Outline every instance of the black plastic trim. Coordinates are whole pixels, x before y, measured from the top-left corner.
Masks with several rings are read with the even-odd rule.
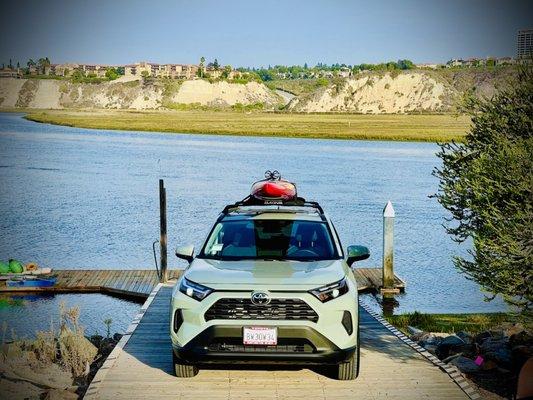
[[[229,361],[237,363],[277,363],[300,364],[338,364],[347,360],[357,351],[357,345],[346,349],[341,349],[313,328],[305,326],[276,326],[278,330],[278,338],[290,339],[291,338],[299,340],[306,339],[316,350],[312,353],[287,353],[265,352],[217,352],[209,351],[209,345],[217,338],[242,338],[242,328],[251,324],[244,324],[240,325],[219,325],[208,327],[183,347],[173,347],[175,356],[187,363],[197,364],[208,363],[225,363]]]

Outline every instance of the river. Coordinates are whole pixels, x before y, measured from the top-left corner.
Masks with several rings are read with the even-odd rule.
[[[411,142],[356,141],[244,137],[93,130],[39,124],[25,120],[22,114],[0,113],[0,222],[0,259],[16,258],[25,261],[37,261],[42,267],[99,269],[104,268],[153,268],[151,244],[159,236],[158,179],[163,177],[167,191],[169,248],[188,243],[200,246],[218,214],[224,206],[246,196],[253,181],[262,177],[266,169],[278,169],[283,176],[297,184],[299,196],[319,201],[336,225],[344,245],[363,244],[370,248],[372,256],[359,264],[364,267],[381,265],[382,227],[382,210],[388,199],[393,202],[396,212],[395,241],[395,272],[407,282],[406,293],[397,297],[399,305],[395,312],[415,311],[434,312],[485,312],[506,310],[502,301],[484,302],[482,293],[476,284],[468,280],[453,267],[452,256],[466,253],[468,246],[454,243],[441,226],[446,213],[431,195],[437,190],[437,180],[430,173],[440,163],[435,154],[438,148],[435,144]],[[115,330],[123,330],[138,308],[137,304],[101,295],[58,295],[39,302],[27,301],[15,306],[9,298],[0,309],[0,319],[22,320],[26,317],[33,321],[30,329],[40,328],[45,323],[32,320],[32,314],[39,313],[40,319],[49,324],[48,313],[61,301],[83,304],[82,320],[90,332],[103,330],[102,309],[117,315]],[[170,255],[169,268],[183,268],[185,263]],[[29,329],[27,324],[19,322],[21,332]]]

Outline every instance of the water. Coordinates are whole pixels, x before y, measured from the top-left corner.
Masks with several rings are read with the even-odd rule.
[[[4,338],[9,340],[13,338],[29,338],[34,337],[36,331],[58,331],[60,316],[60,306],[64,304],[66,308],[79,307],[79,324],[83,327],[86,335],[98,334],[103,336],[107,335],[106,319],[111,319],[110,334],[119,333],[124,333],[139,310],[141,305],[129,301],[101,294],[69,294],[27,295],[0,295],[0,321],[7,321],[7,330]],[[3,326],[0,332],[3,336]]]
[[[389,199],[396,209],[395,243],[395,272],[407,281],[407,294],[398,297],[400,304],[398,312],[418,310],[426,312],[486,312],[506,309],[501,301],[485,302],[477,285],[467,280],[453,268],[452,255],[465,254],[467,247],[454,244],[441,226],[446,213],[436,201],[427,197],[437,191],[437,180],[430,174],[439,161],[435,154],[438,146],[428,143],[320,140],[168,134],[88,130],[39,124],[24,120],[21,114],[0,114],[0,224],[0,260],[13,257],[26,261],[37,261],[41,266],[57,268],[153,268],[151,243],[159,237],[158,178],[164,178],[167,189],[168,224],[168,242],[171,249],[180,243],[200,246],[218,214],[225,205],[245,197],[253,180],[261,178],[265,169],[279,169],[283,176],[297,183],[299,195],[320,202],[332,218],[344,244],[365,244],[373,254],[359,266],[377,266],[381,265],[382,227],[382,209]],[[185,263],[170,255],[170,268],[183,268]]]

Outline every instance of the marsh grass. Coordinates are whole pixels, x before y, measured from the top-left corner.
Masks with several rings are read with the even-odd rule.
[[[527,326],[531,327],[531,321],[525,319],[521,316],[513,314],[505,313],[469,314],[427,314],[414,311],[416,312],[385,317],[390,323],[406,333],[407,327],[412,326],[427,332],[434,332],[453,333],[461,331],[465,331],[474,334],[508,323],[521,323]]]
[[[67,111],[53,110],[29,113],[26,118],[32,121],[84,128],[185,133],[233,135],[240,136],[262,136],[331,139],[353,139],[446,142],[453,140],[461,141],[470,124],[469,117],[439,114],[394,115],[328,114],[306,114],[266,112],[250,109],[234,111],[223,111],[200,109],[194,109],[195,105],[176,105],[174,111],[129,111],[113,110]]]

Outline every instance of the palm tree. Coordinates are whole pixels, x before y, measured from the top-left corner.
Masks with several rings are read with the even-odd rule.
[[[200,59],[200,76],[203,77],[203,72],[204,68],[205,58],[203,55]]]

